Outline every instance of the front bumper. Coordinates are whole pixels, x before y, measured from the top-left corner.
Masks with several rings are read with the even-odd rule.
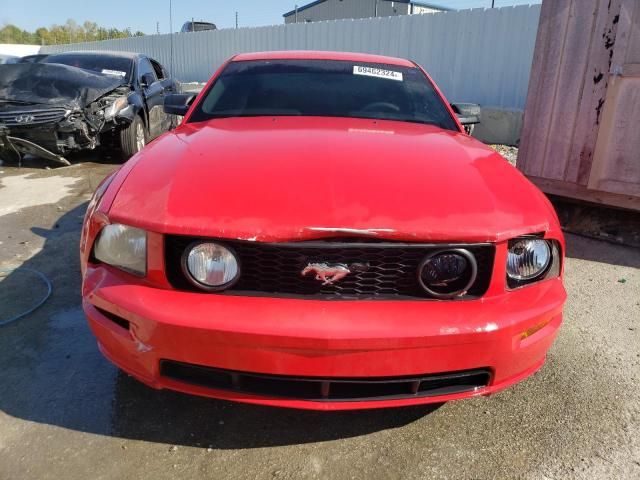
[[[115,130],[117,126],[113,121],[101,126],[100,132],[96,132],[85,122],[81,120],[72,121],[64,118],[61,122],[32,125],[28,126],[3,126],[0,130],[0,150],[5,150],[11,152],[19,152],[24,155],[29,154],[67,165],[71,164],[63,157],[69,153],[86,149],[93,149],[100,144],[100,135],[107,134]]]
[[[562,322],[562,308],[566,295],[560,278],[499,295],[471,301],[332,301],[240,296],[183,292],[151,287],[107,266],[88,266],[83,285],[83,307],[104,355],[120,368],[151,387],[171,389],[193,394],[256,404],[323,410],[374,408],[433,403],[493,393],[522,380],[540,368]],[[161,360],[166,360],[227,370],[260,374],[334,379],[418,376],[487,368],[492,373],[488,385],[468,391],[441,395],[343,401],[317,401],[210,388],[164,376],[160,370]],[[540,325],[545,325],[525,339],[522,332]]]

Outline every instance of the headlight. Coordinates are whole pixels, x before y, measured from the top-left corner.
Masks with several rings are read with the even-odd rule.
[[[193,284],[202,289],[211,291],[220,290],[230,287],[239,277],[239,265],[236,257],[232,251],[222,245],[214,243],[196,243],[185,250],[182,263],[184,272],[186,276]]]
[[[146,232],[140,229],[119,224],[112,224],[104,227],[101,231],[95,244],[93,257],[98,260],[105,263],[140,276],[146,275],[146,255],[147,245]]]
[[[525,238],[510,241],[507,260],[507,274],[509,278],[518,282],[524,282],[535,279],[543,274],[551,262],[552,256],[550,245],[548,241],[541,239]]]
[[[104,117],[107,121],[112,119],[122,110],[128,106],[128,96],[121,96],[116,98],[112,104],[105,108],[104,113]]]

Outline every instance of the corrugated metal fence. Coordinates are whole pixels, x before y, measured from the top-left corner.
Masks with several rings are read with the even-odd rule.
[[[425,67],[452,101],[467,101],[489,106],[523,108],[525,103],[540,11],[540,5],[489,9],[476,9],[441,13],[356,20],[344,20],[250,28],[232,29],[173,35],[157,35],[99,42],[43,47],[42,52],[47,53],[72,50],[108,50],[144,52],[168,67],[180,81],[205,81],[226,58],[238,53],[256,51],[307,49],[349,51],[397,56],[413,60]]]

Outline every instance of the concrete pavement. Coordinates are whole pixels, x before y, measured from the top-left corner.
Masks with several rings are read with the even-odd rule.
[[[36,162],[23,169],[0,165],[0,268],[24,265],[45,273],[53,281],[53,296],[33,314],[0,330],[0,480],[44,479],[241,478],[364,478],[545,479],[640,478],[640,251],[569,235],[566,283],[569,294],[564,325],[543,369],[530,379],[498,395],[432,407],[341,413],[304,412],[234,404],[150,389],[119,372],[100,355],[80,309],[78,247],[80,224],[90,195],[100,179],[117,166],[94,162],[46,171]],[[36,278],[12,273],[0,282],[0,319],[22,310],[44,292]]]

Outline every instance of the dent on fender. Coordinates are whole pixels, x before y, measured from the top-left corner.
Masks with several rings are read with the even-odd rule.
[[[133,328],[130,332],[132,338],[135,344],[136,350],[140,353],[147,353],[153,350],[153,347],[145,343],[137,337],[137,336],[134,329]]]
[[[128,105],[127,107],[118,112],[116,116],[117,120],[126,123],[124,124],[128,124],[132,122],[136,114],[136,112],[133,105]]]

